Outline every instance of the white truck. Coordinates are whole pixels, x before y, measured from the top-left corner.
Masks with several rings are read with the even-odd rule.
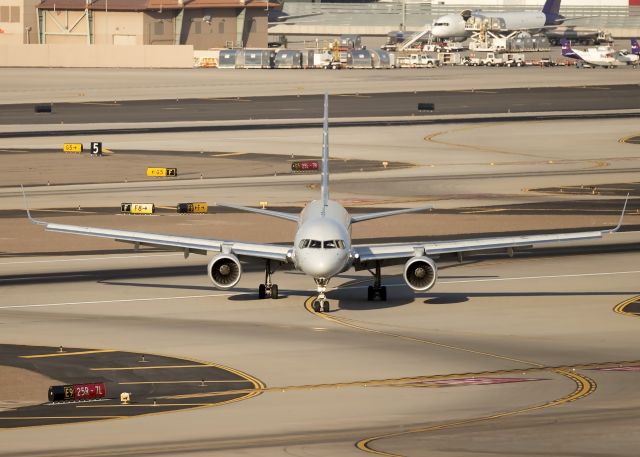
[[[504,65],[504,60],[500,54],[492,53],[487,53],[487,54],[485,58],[481,60],[481,65],[490,66],[500,66]]]
[[[492,53],[487,53],[486,57],[480,60],[480,65],[491,66],[506,66],[511,67],[516,66],[520,67],[525,65],[525,55],[521,53],[506,53],[502,54]]]
[[[522,53],[506,53],[502,55],[503,65],[510,67],[520,67],[526,65],[525,55]]]

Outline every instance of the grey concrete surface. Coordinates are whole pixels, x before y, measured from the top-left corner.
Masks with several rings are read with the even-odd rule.
[[[640,73],[632,68],[580,70],[572,67],[538,68],[489,68],[443,67],[436,69],[405,69],[374,71],[352,70],[329,71],[321,70],[223,70],[198,69],[180,70],[79,69],[31,69],[9,68],[2,70],[2,85],[0,89],[0,103],[84,102],[176,98],[205,98],[303,94],[342,93],[357,93],[426,90],[459,90],[524,87],[577,86],[607,84],[635,84],[640,82]]]
[[[370,448],[394,454],[415,456],[504,455],[636,455],[637,447],[633,426],[637,421],[636,371],[618,372],[594,371],[590,368],[640,365],[638,318],[613,311],[616,305],[640,294],[636,251],[549,253],[542,256],[501,257],[441,266],[439,283],[428,293],[415,295],[401,282],[401,266],[385,269],[390,301],[371,303],[363,300],[370,275],[350,272],[332,281],[329,295],[334,311],[323,317],[309,312],[303,305],[313,292],[313,280],[287,270],[275,274],[283,297],[278,300],[257,300],[256,288],[264,274],[250,265],[235,291],[214,291],[204,272],[208,258],[145,251],[138,256],[100,251],[120,245],[96,247],[67,236],[46,242],[78,252],[74,255],[11,254],[8,246],[35,245],[46,253],[45,234],[13,218],[0,219],[0,288],[0,343],[103,348],[197,359],[239,369],[262,380],[270,389],[249,400],[228,405],[121,420],[0,431],[0,455],[13,457],[141,455],[302,456],[365,455],[354,443],[376,437]],[[405,160],[416,165],[409,169],[335,175],[331,194],[347,204],[376,207],[406,206],[429,200],[446,207],[583,199],[597,206],[600,196],[539,195],[525,188],[637,181],[638,146],[617,141],[638,133],[634,120],[521,123],[515,130],[510,124],[343,129],[331,133],[331,152],[337,159]],[[261,199],[292,207],[318,195],[317,176],[180,180],[175,182],[45,185],[46,170],[41,170],[42,184],[28,189],[33,208],[72,210],[76,205],[109,207],[126,199],[151,199],[160,202],[197,198],[254,204]],[[312,129],[287,132],[111,137],[109,146],[117,154],[135,145],[157,150],[202,147],[215,151],[289,154],[319,152],[320,132]],[[65,94],[77,79],[95,72],[49,72],[54,93],[69,98],[86,86],[89,96],[115,94],[149,96],[168,90],[190,92],[216,83],[204,79],[225,73],[195,72],[201,82],[176,82],[181,73],[156,72],[167,85],[148,89],[133,77],[149,73],[103,73]],[[218,214],[202,219],[110,217],[115,225],[174,227],[189,233],[224,230],[240,237],[260,233],[261,240],[283,238],[286,229],[263,219]],[[484,85],[543,84],[554,75],[571,84],[585,84],[570,78],[629,79],[638,73],[528,69],[521,73],[492,73]],[[509,370],[495,377],[537,379],[525,382],[433,388],[409,386],[404,378],[443,376],[472,382],[497,370]],[[430,235],[429,214],[415,219],[385,219],[363,228],[377,236]],[[497,213],[472,213],[438,222],[438,230],[445,233],[464,227],[509,230],[512,220]],[[600,225],[617,220],[616,213],[577,217],[571,207],[561,219],[569,226]],[[58,139],[20,139],[0,141],[0,148],[59,147]],[[22,207],[21,195],[15,187],[0,188],[0,209],[14,211]],[[405,73],[420,80],[421,75],[460,76],[448,85],[470,86],[472,72]],[[26,82],[15,96],[25,101],[46,91],[44,84]],[[319,78],[355,78],[341,87],[352,88],[365,73],[308,73]],[[109,217],[54,212],[56,221],[99,221]],[[233,92],[244,79],[273,73],[233,72],[238,81],[214,90]],[[519,224],[555,223],[543,213]],[[24,159],[11,172],[17,175],[36,165]],[[68,171],[75,182],[86,182],[87,170]],[[128,86],[113,75],[131,75]],[[322,91],[327,79],[306,90]],[[296,78],[303,73],[284,72],[282,78]],[[388,80],[371,83],[370,88],[390,84]],[[271,88],[284,91],[284,80]],[[94,168],[110,166],[107,158]],[[623,235],[637,241],[638,233]]]
[[[204,454],[219,450],[221,455],[285,455],[290,452],[317,455],[359,455],[353,442],[387,432],[434,425],[532,406],[561,398],[575,390],[575,382],[550,372],[536,372],[536,364],[547,366],[613,362],[637,359],[638,336],[636,319],[613,313],[612,306],[639,292],[635,253],[601,255],[497,260],[492,262],[456,266],[442,270],[440,283],[432,292],[414,297],[396,276],[388,279],[390,302],[375,307],[362,301],[363,286],[333,290],[329,295],[338,310],[330,316],[383,333],[372,333],[311,315],[302,307],[310,286],[308,279],[288,272],[277,276],[286,298],[276,301],[255,301],[255,288],[261,273],[247,273],[236,292],[214,292],[203,274],[155,277],[152,269],[147,277],[84,281],[80,278],[7,288],[0,313],[4,339],[19,343],[75,346],[90,341],[93,346],[191,357],[220,363],[247,371],[275,389],[243,403],[178,413],[153,415],[131,420],[4,431],[2,455],[89,455],[121,453],[129,455]],[[513,384],[438,388],[350,386],[340,384],[440,374],[481,372],[500,369],[516,369],[542,381]],[[576,423],[562,418],[620,407],[619,388],[623,393],[631,375],[598,375],[596,390],[585,399],[546,409],[542,421],[558,421],[553,432],[565,437]],[[438,434],[432,443],[427,433],[400,440],[380,440],[376,448],[408,455],[430,455],[429,448],[455,456],[460,447],[441,447]],[[578,454],[589,438],[600,447],[610,439],[583,429],[579,440],[565,439],[563,448]],[[504,438],[487,445],[490,452],[527,456],[529,451],[514,447],[516,441]],[[504,418],[462,429],[505,436]],[[514,419],[523,426],[542,427],[539,414],[524,413]],[[103,267],[127,269],[128,259],[107,258],[100,261]],[[632,441],[615,442],[616,455],[633,455]],[[585,425],[594,432],[610,424],[591,421]],[[80,263],[68,265],[67,274],[82,273]],[[620,408],[618,414],[633,420],[633,408]],[[146,258],[140,264],[153,267],[158,259]],[[389,334],[418,339],[409,341]],[[532,449],[546,449],[531,442]],[[174,257],[173,266],[184,262]],[[1,271],[12,270],[9,262]],[[27,439],[37,432],[38,440]],[[322,384],[327,386],[294,388]]]

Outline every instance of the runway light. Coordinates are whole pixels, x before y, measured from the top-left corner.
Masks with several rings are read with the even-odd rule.
[[[130,400],[130,393],[124,392],[123,391],[120,395],[120,400],[122,404],[127,405],[129,404]],[[154,402],[155,404],[155,401]]]

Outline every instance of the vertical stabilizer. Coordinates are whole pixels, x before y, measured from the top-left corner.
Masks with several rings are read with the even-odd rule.
[[[549,15],[559,16],[560,7],[561,5],[561,0],[547,0],[544,5],[542,11],[544,13],[548,15],[551,14]]]
[[[329,147],[328,143],[329,139],[328,124],[328,93],[325,93],[324,98],[324,107],[323,130],[323,143],[321,169],[321,196],[323,204],[323,216],[324,214],[324,209],[328,205],[329,197]]]

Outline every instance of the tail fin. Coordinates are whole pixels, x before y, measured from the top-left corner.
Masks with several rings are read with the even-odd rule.
[[[321,196],[324,209],[328,205],[329,197],[329,147],[328,143],[329,139],[328,114],[328,93],[325,93],[324,98],[324,108],[323,131],[323,143],[321,169]]]
[[[546,14],[547,15],[559,16],[559,13],[561,4],[561,0],[546,0],[546,1],[543,7],[542,12]]]
[[[561,42],[562,48],[562,56],[565,57],[576,59],[581,59],[573,50],[571,46],[571,42],[565,39],[564,38]]]
[[[634,54],[640,55],[640,45],[638,42],[637,38],[632,38],[631,41],[631,52]]]

